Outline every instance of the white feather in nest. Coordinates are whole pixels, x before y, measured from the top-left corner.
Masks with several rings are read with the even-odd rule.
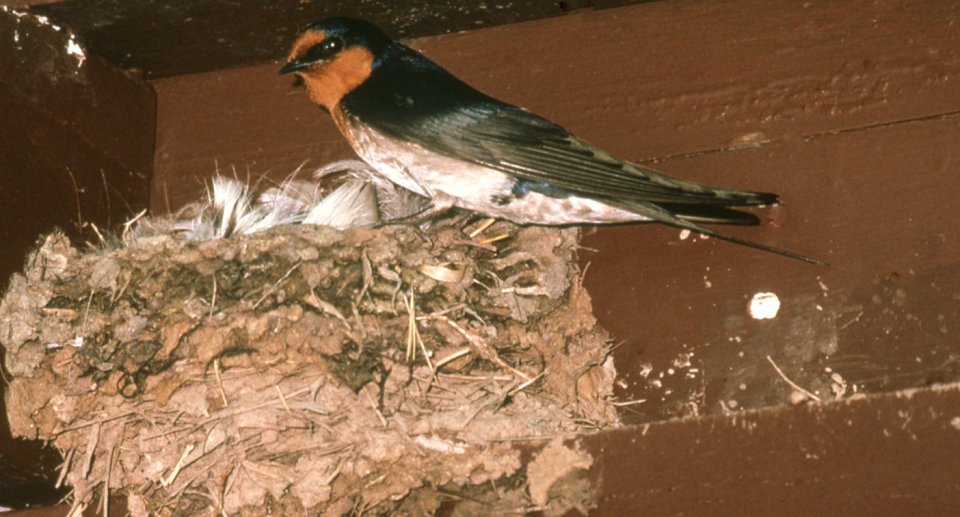
[[[364,162],[356,160],[341,160],[322,167],[314,172],[314,181],[288,179],[279,185],[268,189],[256,196],[248,185],[234,178],[218,174],[212,181],[205,201],[188,205],[175,216],[160,218],[142,218],[124,232],[123,241],[128,246],[140,238],[169,233],[180,233],[187,239],[199,241],[260,232],[279,225],[296,224],[324,225],[342,229],[359,226],[370,227],[383,220],[388,221],[416,214],[429,206],[430,200],[393,184]],[[320,185],[322,178],[343,172],[347,178],[339,188],[325,196]]]
[[[341,160],[329,164],[315,171],[313,175],[316,180],[320,180],[327,176],[345,172],[349,177],[372,185],[376,193],[376,198],[380,219],[384,221],[391,221],[414,215],[430,206],[430,199],[398,186],[383,176],[373,168],[364,162],[353,160]]]
[[[376,194],[374,188],[369,184],[361,180],[351,179],[346,181],[343,185],[314,206],[303,220],[301,224],[325,225],[340,229],[359,226],[371,227],[379,221],[379,214]]]
[[[170,232],[181,232],[186,239],[201,241],[259,232],[276,226],[290,224],[310,224],[330,226],[339,229],[361,226],[373,226],[382,219],[387,221],[415,214],[430,205],[428,199],[396,186],[365,163],[357,160],[341,160],[327,165],[313,172],[314,182],[290,179],[255,196],[249,186],[236,179],[221,175],[215,176],[207,193],[207,200],[190,212],[192,216],[174,222],[169,226],[143,221],[134,233],[139,236]],[[348,179],[333,192],[324,197],[319,180],[336,173],[345,173]],[[144,225],[152,225],[158,227],[145,232]]]

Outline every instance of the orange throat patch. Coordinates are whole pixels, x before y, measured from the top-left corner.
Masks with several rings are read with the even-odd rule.
[[[368,49],[361,47],[353,47],[342,52],[329,62],[316,65],[300,72],[302,78],[309,97],[314,102],[326,108],[329,112],[333,113],[343,97],[365,81],[371,73],[374,56]]]

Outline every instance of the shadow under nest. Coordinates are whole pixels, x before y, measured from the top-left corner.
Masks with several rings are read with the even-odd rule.
[[[196,242],[171,234],[142,237],[116,250],[79,253],[60,232],[48,236],[13,282],[0,307],[0,338],[7,351],[9,417],[14,435],[51,441],[66,457],[61,481],[71,486],[75,509],[125,496],[132,515],[189,515],[204,511],[221,515],[430,513],[455,500],[454,516],[539,510],[551,516],[592,507],[593,488],[586,474],[594,459],[570,440],[576,432],[617,425],[617,414],[610,402],[615,375],[608,337],[597,325],[575,261],[577,230],[518,226],[499,222],[473,232],[439,224],[424,232],[402,225],[341,230],[315,225],[283,225],[259,233]],[[531,456],[520,444],[549,444]]]

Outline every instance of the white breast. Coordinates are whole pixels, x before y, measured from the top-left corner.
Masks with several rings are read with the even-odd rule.
[[[446,196],[455,200],[454,205],[493,217],[507,219],[520,224],[543,224],[550,225],[604,223],[648,220],[643,216],[611,207],[593,199],[572,196],[565,198],[552,198],[533,191],[520,198],[503,203],[494,201],[509,199],[514,185],[513,178],[500,171],[427,151],[418,145],[393,139],[358,124],[350,124],[348,139],[359,156],[389,180],[404,188],[431,199]]]
[[[430,152],[415,144],[394,140],[359,124],[350,124],[350,138],[356,152],[368,163],[389,179],[401,186],[424,196],[435,197],[438,191],[458,199],[470,198],[481,196],[490,197],[506,193],[512,186],[511,179],[504,173]]]

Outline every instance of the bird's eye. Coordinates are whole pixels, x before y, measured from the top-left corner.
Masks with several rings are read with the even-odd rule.
[[[344,43],[343,39],[338,36],[332,36],[325,39],[319,43],[311,47],[304,56],[304,59],[309,62],[318,62],[325,61],[338,53],[343,49]]]
[[[333,36],[325,39],[321,44],[325,50],[331,53],[335,53],[341,50],[343,46],[343,40],[338,36]]]

